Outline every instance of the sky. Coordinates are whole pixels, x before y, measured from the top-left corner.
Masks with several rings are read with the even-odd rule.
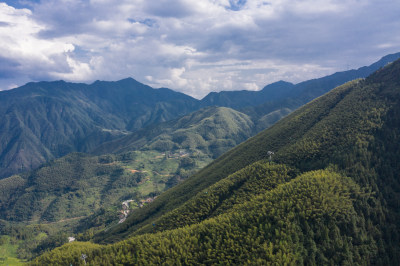
[[[114,81],[130,77],[155,88],[166,87],[201,99],[211,91],[232,90],[261,90],[265,85],[281,80],[295,83],[370,64],[391,53],[400,52],[400,1],[386,0],[155,0],[0,0],[0,90],[11,89],[29,82],[60,80],[89,83],[98,80]]]

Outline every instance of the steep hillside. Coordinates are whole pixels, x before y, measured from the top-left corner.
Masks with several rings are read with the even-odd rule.
[[[349,264],[367,265],[376,252],[373,240],[368,236],[365,221],[357,216],[362,210],[355,210],[355,204],[367,199],[352,180],[330,170],[323,170],[305,173],[285,183],[281,184],[287,177],[285,167],[277,165],[273,166],[265,165],[266,173],[247,182],[247,191],[258,190],[263,192],[259,194],[245,193],[249,197],[239,203],[232,202],[229,210],[215,217],[177,229],[134,237],[116,244],[104,246],[87,243],[72,243],[45,254],[33,261],[30,265],[52,265],[79,264],[84,253],[87,265],[142,264],[180,264],[197,265],[210,264],[239,265],[256,263],[261,265],[274,264],[282,265],[289,264],[334,264],[338,265]],[[223,192],[224,184],[217,184],[201,198],[210,198],[209,204],[204,200],[197,210],[211,206]],[[261,189],[256,187],[263,180],[270,184]],[[183,216],[178,222],[182,223],[192,217]],[[154,223],[153,227],[158,228],[160,224]],[[219,190],[216,186],[223,186]]]
[[[31,83],[13,90],[0,92],[0,178],[35,168],[51,159],[56,158],[75,151],[87,151],[106,141],[122,136],[128,132],[152,124],[166,121],[183,115],[197,109],[197,100],[183,94],[166,89],[153,89],[132,79],[126,79],[116,82],[102,82],[98,81],[90,85],[69,83],[63,81]]]
[[[351,178],[364,192],[360,194],[368,198],[353,201],[348,207],[354,218],[353,225],[362,226],[354,231],[354,238],[360,237],[364,240],[345,244],[343,251],[351,251],[354,260],[347,263],[398,265],[400,221],[399,205],[400,199],[399,165],[397,163],[400,158],[399,134],[400,128],[400,61],[396,61],[373,74],[365,80],[357,80],[339,87],[296,111],[270,128],[225,154],[185,182],[162,194],[150,205],[127,218],[126,223],[95,237],[99,241],[116,241],[140,232],[146,232],[154,224],[168,222],[167,217],[189,211],[184,217],[196,217],[198,210],[211,204],[208,200],[201,204],[201,195],[211,190],[210,186],[227,177],[231,174],[255,162],[269,157],[268,151],[273,151],[272,161],[287,164],[301,172],[325,168],[331,165],[336,165],[338,171]],[[250,234],[251,228],[267,226],[256,218],[242,228],[247,232],[239,239],[244,239]],[[174,235],[186,229],[177,229],[155,236],[163,240],[162,235],[174,240]],[[213,222],[212,214],[215,208],[211,207],[213,211],[200,219],[204,225]],[[309,222],[307,217],[306,228],[315,234],[319,229],[309,229],[321,222]],[[329,190],[325,192],[346,196],[357,197],[358,193],[342,194],[335,189]],[[339,224],[350,220],[343,218],[333,218],[332,229]],[[301,209],[296,209],[292,215],[295,221],[301,221]],[[186,204],[190,204],[191,199],[201,207],[194,208],[192,215]],[[207,238],[196,235],[193,239],[200,242],[199,246],[207,242]],[[222,222],[221,233],[228,234],[230,228],[223,225],[222,218],[214,218]],[[125,243],[133,243],[152,236],[147,235],[142,237],[136,237]],[[207,235],[213,229],[193,229],[189,226],[188,230],[200,231]],[[291,232],[287,227],[277,239],[284,241],[284,236]],[[328,209],[335,209],[334,203],[338,198],[330,203],[324,201]],[[313,192],[304,200],[292,202],[313,202],[312,198]],[[225,235],[226,241],[236,243],[233,236]],[[335,246],[330,254],[339,254],[339,246]],[[366,244],[359,250],[354,246],[357,242]],[[346,225],[337,233],[346,235]],[[262,204],[266,204],[269,198],[257,199]],[[334,264],[340,263],[332,258],[327,260]],[[294,236],[286,243],[296,243]],[[274,213],[261,211],[272,218]],[[224,200],[219,200],[217,206],[224,204]],[[244,211],[244,217],[253,217]],[[333,214],[327,214],[326,218],[331,219]],[[243,205],[240,209],[246,210],[247,204]],[[228,248],[228,244],[224,242],[221,246]],[[285,209],[284,216],[291,212]],[[167,212],[175,209],[175,214]],[[298,259],[307,258],[301,255]],[[337,174],[327,174],[332,177]]]
[[[124,153],[113,155],[91,156],[79,153],[73,153],[50,162],[31,172],[14,176],[0,180],[0,249],[4,249],[8,241],[18,249],[18,259],[29,259],[40,254],[47,249],[56,247],[67,242],[67,237],[73,235],[78,239],[89,239],[94,233],[119,223],[123,223],[128,213],[136,211],[153,200],[158,195],[167,189],[181,182],[209,163],[213,159],[195,151],[162,153],[157,151],[148,150]]]
[[[267,130],[252,138],[230,151],[220,157],[207,167],[203,169],[197,174],[178,186],[164,193],[150,206],[142,210],[128,219],[126,224],[106,233],[114,241],[122,238],[117,235],[120,233],[125,237],[147,223],[150,224],[153,219],[179,206],[207,187],[250,164],[263,159],[268,158],[268,151],[274,151],[274,162],[279,154],[279,150],[294,142],[300,141],[304,134],[311,130],[313,126],[325,117],[345,96],[348,92],[353,90],[355,85],[359,83],[359,80],[340,87],[325,96],[318,99],[298,110],[293,113]],[[334,133],[337,129],[332,129]],[[99,239],[103,239],[102,235]]]
[[[105,143],[93,151],[95,154],[118,153],[141,149],[146,150],[172,151],[177,149],[198,150],[211,157],[215,158],[253,135],[254,129],[254,124],[248,116],[232,109],[223,107],[209,107],[192,113],[175,120],[142,129],[117,140]]]

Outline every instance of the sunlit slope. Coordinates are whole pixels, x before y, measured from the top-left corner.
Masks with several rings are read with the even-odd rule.
[[[262,159],[268,158],[268,151],[275,151],[274,160],[279,154],[279,150],[287,146],[291,142],[300,140],[304,134],[311,130],[313,126],[325,117],[354,87],[358,82],[354,82],[336,89],[326,96],[307,105],[276,124],[276,125],[252,138],[227,153],[223,155],[207,167],[185,182],[161,195],[152,205],[141,210],[135,215],[129,217],[126,224],[106,233],[113,239],[119,239],[118,234],[120,233],[126,236],[139,228],[143,224],[151,222],[146,219],[155,217],[175,208],[198,193],[198,192],[211,185],[232,173],[252,163]]]
[[[254,124],[250,117],[242,113],[226,107],[209,107],[194,112],[178,119],[148,127],[137,131],[122,138],[104,144],[94,150],[94,154],[118,153],[141,149],[144,150],[158,150],[163,152],[180,149],[191,150],[199,150],[208,155],[215,158],[230,149],[252,136],[254,131]]]
[[[112,245],[101,246],[88,243],[76,243],[68,244],[43,255],[34,261],[31,265],[54,265],[77,264],[81,262],[82,254],[85,254],[85,261],[88,265],[183,264],[193,265],[212,264],[258,264],[262,265],[273,264],[283,265],[288,264],[367,264],[376,253],[375,243],[367,234],[366,224],[358,215],[353,202],[362,202],[366,197],[352,180],[330,170],[322,170],[303,174],[285,183],[266,190],[261,195],[254,195],[240,204],[235,204],[225,213],[192,225],[159,233],[140,235]],[[268,174],[281,175],[284,166],[273,166],[263,180],[269,182]],[[210,191],[210,197],[218,191]]]
[[[398,241],[399,191],[399,162],[400,96],[400,62],[396,61],[364,80],[357,80],[346,84],[315,100],[293,113],[270,128],[225,154],[190,179],[160,196],[153,204],[141,210],[127,219],[127,223],[96,238],[101,241],[116,241],[134,233],[142,227],[150,224],[163,214],[178,207],[201,191],[232,173],[256,161],[268,158],[268,151],[273,151],[272,161],[292,165],[301,171],[325,168],[329,165],[334,164],[361,186],[372,191],[375,195],[367,219],[371,225],[379,225],[379,229],[373,236],[380,241],[382,259],[390,260],[391,254],[397,254]]]

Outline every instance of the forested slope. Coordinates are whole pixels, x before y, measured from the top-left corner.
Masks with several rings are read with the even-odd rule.
[[[166,212],[175,208],[192,197],[205,188],[252,163],[269,157],[268,151],[275,151],[274,160],[279,154],[278,150],[293,142],[300,141],[303,135],[311,129],[313,125],[321,120],[340,102],[344,95],[353,89],[352,84],[347,84],[334,90],[326,96],[311,103],[300,109],[267,130],[252,138],[230,151],[220,157],[197,174],[178,186],[164,193],[151,205],[137,213],[138,215],[129,217],[126,224],[106,233],[113,239],[118,239],[118,231],[125,235],[136,230],[140,227],[143,221],[149,223],[148,219],[152,219]]]
[[[94,233],[122,221],[121,216],[122,202],[129,201],[125,208],[135,211],[144,205],[143,201],[152,200],[160,193],[184,180],[210,162],[216,157],[251,136],[254,125],[248,116],[232,109],[221,107],[208,107],[195,112],[176,120],[147,127],[116,141],[103,145],[99,156],[72,153],[43,165],[32,171],[0,180],[0,219],[4,220],[5,227],[0,225],[0,233],[9,236],[18,246],[18,257],[26,259],[39,254],[49,248],[59,246],[67,240],[66,234],[79,234],[79,239],[89,239]],[[54,230],[42,229],[54,226]],[[115,154],[103,154],[111,152]]]
[[[45,254],[31,263],[33,265],[49,265],[82,264],[82,254],[85,254],[85,262],[89,265],[130,264],[188,264],[192,265],[213,264],[281,264],[338,264],[366,265],[376,253],[375,243],[367,234],[366,224],[357,214],[354,203],[363,202],[367,197],[351,179],[329,170],[322,170],[303,174],[286,183],[279,185],[280,181],[270,187],[265,187],[263,193],[251,196],[242,203],[235,204],[223,214],[192,225],[173,230],[139,236],[112,245],[102,246],[89,243],[72,243]],[[263,179],[272,184],[276,181],[268,181],[269,177],[283,174],[284,166],[269,166],[264,167],[269,170]],[[219,191],[210,192],[209,198]],[[159,225],[154,223],[155,229]]]
[[[307,104],[273,126],[228,152],[184,182],[162,194],[152,203],[138,210],[123,223],[96,235],[93,240],[99,243],[114,243],[110,245],[99,245],[91,243],[71,243],[41,256],[31,263],[37,265],[49,264],[58,265],[83,263],[82,254],[89,265],[125,264],[180,264],[269,264],[398,265],[400,254],[400,165],[400,61],[395,61],[367,78],[352,81]],[[8,186],[25,187],[27,182],[17,177],[3,181]],[[3,190],[1,197],[8,197]]]
[[[382,264],[387,263],[396,264],[399,252],[399,186],[399,162],[400,98],[400,62],[396,61],[363,80],[357,80],[344,85],[304,106],[267,130],[252,138],[221,157],[187,181],[161,195],[155,202],[129,218],[128,223],[97,237],[98,240],[115,241],[128,236],[157,221],[162,214],[177,208],[212,185],[238,170],[259,160],[268,158],[268,151],[274,151],[273,161],[289,165],[301,172],[325,168],[330,165],[336,165],[338,171],[348,176],[369,195],[368,199],[356,204],[357,219],[362,219],[369,229],[365,237],[371,239],[372,246],[363,256],[370,256],[368,262]]]
[[[126,152],[134,150],[147,150],[170,151],[179,149],[194,150],[199,150],[213,158],[217,157],[228,150],[251,137],[254,133],[255,128],[251,118],[244,114],[229,108],[221,107],[209,107],[194,112],[178,119],[145,128],[113,141],[107,142],[95,149],[93,153],[97,154],[118,153]]]

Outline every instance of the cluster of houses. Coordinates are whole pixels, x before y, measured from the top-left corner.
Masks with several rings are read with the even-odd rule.
[[[120,211],[121,213],[119,217],[120,219],[118,223],[123,223],[126,219],[126,218],[128,215],[130,211],[129,207],[129,203],[135,200],[127,200],[123,202],[122,203],[122,210]]]
[[[119,217],[120,219],[118,223],[123,223],[126,219],[128,215],[130,212],[129,203],[135,200],[127,200],[123,202],[122,203],[122,210],[120,210],[120,214]],[[157,199],[157,196],[153,197],[148,197],[150,198],[140,200],[139,204],[137,205],[141,208],[146,204],[153,202],[156,197]]]
[[[164,158],[178,158],[188,156],[190,155],[190,153],[184,150],[179,150],[179,152],[174,153],[170,151],[164,153],[162,154],[166,157]]]
[[[146,204],[153,202],[156,197],[152,198],[153,197],[148,197],[150,198],[140,200],[139,207],[141,208]]]

